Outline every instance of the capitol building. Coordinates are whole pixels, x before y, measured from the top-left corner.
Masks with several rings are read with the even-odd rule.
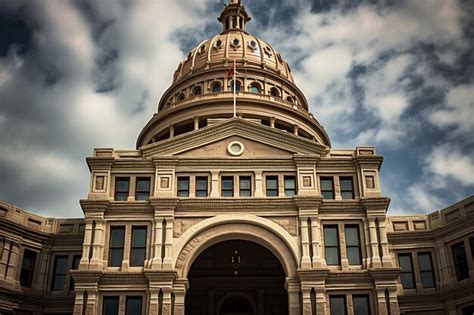
[[[251,18],[240,1],[230,0],[218,18],[223,32],[201,42],[177,66],[171,85],[162,96],[156,112],[138,135],[135,149],[96,148],[87,161],[90,172],[89,194],[79,201],[85,217],[76,219],[45,218],[0,201],[0,314],[63,314],[86,315],[104,314],[211,315],[368,315],[429,314],[474,315],[474,196],[427,215],[387,216],[390,200],[381,190],[380,173],[383,160],[374,147],[332,148],[329,135],[309,110],[307,99],[296,85],[290,66],[269,43],[248,33],[245,29]]]

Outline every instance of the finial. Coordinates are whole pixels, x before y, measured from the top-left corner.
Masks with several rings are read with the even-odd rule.
[[[218,19],[223,25],[223,32],[232,31],[244,31],[245,33],[245,29],[247,22],[251,19],[246,12],[245,7],[241,5],[241,0],[230,0],[228,4],[224,9]]]
[[[230,3],[231,4],[236,4],[240,5],[241,4],[241,0],[231,0]]]

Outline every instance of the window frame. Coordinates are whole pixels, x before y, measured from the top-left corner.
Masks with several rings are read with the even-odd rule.
[[[436,282],[436,278],[434,268],[432,253],[428,251],[418,251],[420,252],[416,252],[416,256],[418,265],[418,270],[420,277],[420,282],[422,285],[423,289],[432,289],[437,287]],[[422,267],[420,263],[420,256],[422,256],[423,255],[427,255],[430,263],[430,270],[422,270]],[[425,286],[425,284],[423,280],[422,274],[426,274],[429,273],[432,281],[433,282],[433,286]]]
[[[401,269],[399,279],[400,277],[400,283],[402,286],[404,290],[410,290],[417,289],[417,285],[416,274],[414,265],[413,260],[413,253],[411,252],[405,252],[401,253],[397,253],[397,263],[398,265]],[[411,270],[412,271],[404,271],[401,265],[400,261],[400,257],[408,257],[410,262]],[[413,287],[407,287],[403,284],[402,275],[405,274],[410,274],[413,285]]]
[[[454,274],[456,278],[457,282],[460,282],[470,278],[470,268],[468,255],[467,248],[464,237],[463,239],[459,240],[453,242],[449,245],[451,253],[451,261],[453,262]],[[460,276],[461,276],[459,266],[460,262],[457,259],[454,252],[454,246],[459,245],[457,244],[461,244],[464,248],[465,262],[462,262],[466,264],[467,268],[467,276],[461,279]]]
[[[235,195],[235,180],[234,175],[222,175],[220,178],[220,193],[221,197],[234,197]],[[224,188],[224,183],[225,179],[226,181],[231,180],[232,185],[232,188]],[[227,192],[231,192],[230,196],[226,196],[225,193]]]
[[[182,198],[186,198],[190,197],[190,190],[191,192],[190,185],[191,183],[190,176],[180,176],[177,176],[176,186],[177,184],[176,193],[177,197]],[[183,182],[181,181],[187,182],[187,189],[180,189],[180,182]],[[181,192],[185,192],[186,193],[185,195],[181,195]]]
[[[128,308],[129,307],[128,302],[132,299],[140,299],[140,312],[137,314],[143,314],[144,309],[144,305],[143,301],[144,299],[142,295],[126,295],[125,298],[125,315],[129,315]],[[130,315],[135,315],[138,313],[130,313]]]
[[[339,183],[341,199],[344,200],[351,200],[355,198],[354,179],[354,177],[352,176],[339,176]],[[351,189],[349,190],[343,190],[341,182],[342,180],[348,181],[350,180],[351,185]],[[343,193],[347,193],[350,192],[351,196],[351,198],[344,198],[344,197]]]
[[[131,178],[128,176],[115,176],[114,179],[114,201],[127,201],[130,196],[130,190]],[[117,183],[120,181],[126,181],[124,180],[128,181],[127,190],[120,190],[119,192]],[[126,193],[127,195],[125,199],[118,199],[118,194],[124,194]]]
[[[348,261],[348,264],[352,266],[361,266],[363,263],[362,251],[361,246],[361,234],[360,225],[358,224],[344,224],[344,233],[345,241],[346,253],[346,257]],[[358,244],[356,245],[348,245],[347,238],[347,234],[346,230],[349,228],[355,228],[357,231],[357,240]],[[359,262],[357,263],[351,263],[348,253],[348,248],[357,248],[358,253],[359,257]]]
[[[297,180],[296,176],[292,175],[284,175],[283,177],[284,187],[284,191],[285,197],[292,197],[296,195],[297,195]],[[287,185],[287,181],[288,179],[292,179],[294,184],[294,188],[292,189],[288,188]],[[294,192],[290,195],[289,196],[288,191],[292,191]]]
[[[119,295],[104,295],[102,298],[102,313],[103,315],[107,315],[106,308],[106,300],[108,299],[113,300],[117,300],[117,312],[116,314],[118,315],[120,312],[121,296]]]
[[[38,256],[38,252],[29,248],[24,248],[20,267],[19,280],[20,286],[24,288],[31,288],[33,281],[35,273],[35,269]],[[25,253],[28,252],[32,254],[33,255],[31,261],[30,267],[28,268],[24,268]],[[22,281],[24,272],[25,269],[28,273],[27,277],[26,282]]]
[[[70,260],[69,262],[69,255],[58,254],[60,255],[55,255],[51,282],[50,291],[53,292],[60,292],[64,291],[65,288],[67,283],[67,278]],[[58,274],[57,272],[58,264],[57,264],[59,259],[66,259],[66,268],[64,272],[64,274]],[[63,277],[63,283],[62,288],[56,288],[55,285],[55,281],[58,277]]]
[[[125,252],[126,238],[126,226],[124,225],[111,225],[109,228],[109,240],[108,253],[108,257],[107,266],[110,267],[121,267],[123,263],[124,259]],[[113,231],[116,230],[122,230],[123,228],[123,238],[122,243],[123,243],[122,247],[117,247],[119,246],[113,247],[112,244],[112,239]],[[122,257],[121,262],[119,265],[112,265],[112,254],[113,250],[119,250],[117,249],[121,249],[122,253]]]
[[[132,267],[143,267],[146,259],[147,257],[147,252],[148,228],[147,226],[139,225],[132,225],[131,228],[129,255],[129,266]],[[134,232],[138,230],[144,230],[145,232],[144,246],[134,246],[133,244],[134,236]],[[144,251],[143,256],[143,262],[140,264],[132,264],[134,249],[135,251],[139,250],[143,250]]]
[[[346,315],[351,314],[355,314],[354,303],[354,297],[367,297],[368,305],[369,315],[376,314],[377,307],[376,298],[372,291],[364,290],[338,290],[330,291],[328,290],[326,294],[328,303],[329,313],[331,315],[331,305],[330,301],[331,297],[344,297],[345,301],[345,309]]]
[[[152,182],[151,177],[147,177],[137,176],[135,182],[135,200],[138,201],[147,201],[151,195],[151,188]],[[139,182],[146,182],[144,181],[148,181],[149,187],[148,185],[148,190],[139,190]],[[140,194],[146,194],[146,198],[144,199],[138,197],[139,195]]]
[[[334,176],[320,176],[319,179],[319,183],[321,195],[323,198],[323,200],[335,200],[335,189],[334,180]],[[325,180],[330,180],[331,182],[332,189],[330,190],[323,190],[323,187],[322,182]],[[324,194],[325,192],[329,192],[333,195],[332,196],[331,198],[326,198]]]
[[[209,177],[207,176],[195,176],[194,183],[195,181],[195,197],[202,198],[208,197],[209,195]],[[198,181],[204,181],[205,179],[206,185],[206,189],[198,189]],[[205,195],[203,196],[198,196],[198,192],[204,192],[205,190]]]
[[[324,257],[327,266],[341,266],[341,247],[339,231],[339,225],[337,224],[323,224],[323,232],[324,252]],[[326,238],[326,229],[331,229],[333,228],[337,229],[336,230],[336,237],[337,237],[336,241],[337,245],[327,245]],[[328,262],[327,255],[327,248],[336,248],[337,252],[337,264],[333,264],[333,263],[329,264]]]
[[[278,175],[274,175],[268,174],[266,175],[265,176],[265,196],[270,198],[279,197],[279,190],[280,192],[279,185],[280,183]],[[272,189],[269,189],[269,181],[271,180],[276,180],[276,188]],[[275,194],[276,195],[272,195],[268,193],[270,192],[274,192]]]
[[[239,175],[239,197],[252,197],[253,195],[253,193],[252,176],[248,175]],[[243,189],[242,186],[242,181],[244,180],[248,180],[249,182],[249,188],[247,189]],[[242,192],[248,192],[248,195],[243,195]]]
[[[329,297],[329,314],[332,315],[348,315],[347,298],[345,294],[330,294]],[[336,314],[332,312],[332,299],[336,299],[337,298],[343,298],[344,304],[344,314]]]

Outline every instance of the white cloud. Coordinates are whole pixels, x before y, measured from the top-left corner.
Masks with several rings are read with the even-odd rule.
[[[473,156],[464,154],[456,147],[449,145],[442,145],[444,146],[437,147],[429,154],[425,160],[427,164],[426,167],[428,172],[438,176],[444,177],[444,182],[449,177],[458,181],[464,185],[474,185],[474,160]]]
[[[438,210],[443,206],[443,201],[431,192],[421,183],[410,185],[407,190],[408,194],[408,199],[412,201],[412,207],[415,212],[419,212],[428,213]]]
[[[446,108],[435,111],[429,117],[432,123],[439,126],[455,126],[458,133],[463,132],[470,133],[474,133],[474,84],[467,84],[454,87],[449,92],[447,96],[447,104]]]

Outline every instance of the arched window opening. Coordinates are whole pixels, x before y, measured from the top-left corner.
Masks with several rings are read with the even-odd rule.
[[[194,129],[194,122],[192,119],[191,121],[187,121],[183,123],[178,124],[175,126],[175,130],[174,135],[176,136],[193,131]]]
[[[251,84],[249,90],[252,93],[260,94],[261,92],[261,88],[260,84],[254,82],[254,83]]]
[[[270,90],[270,95],[274,97],[280,97],[280,93],[278,89],[274,87],[273,86]]]
[[[286,100],[289,102],[294,103],[294,100],[291,96],[287,96]]]
[[[221,92],[221,84],[219,82],[215,82],[214,84],[213,82],[211,89],[213,93],[216,93]]]
[[[238,80],[236,80],[235,85],[236,92],[240,92],[241,90],[241,82]],[[233,80],[229,82],[230,89],[233,93],[234,91],[234,82]]]
[[[228,18],[226,18],[225,24],[226,26],[225,27],[227,31],[230,27],[229,26],[229,18],[230,20],[229,16]]]
[[[185,94],[184,93],[180,93],[179,95],[178,93],[177,100],[178,101],[183,101],[185,98]]]
[[[192,91],[192,95],[197,96],[195,95],[200,95],[202,94],[202,90],[201,86],[195,86]]]
[[[233,16],[233,28],[237,28],[238,27],[237,22],[237,17],[235,16]]]

